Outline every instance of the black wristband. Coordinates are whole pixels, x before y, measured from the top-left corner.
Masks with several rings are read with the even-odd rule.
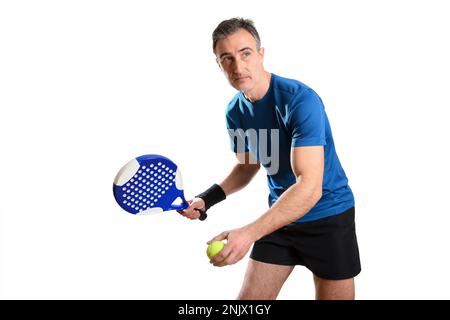
[[[195,197],[200,198],[204,200],[205,204],[205,212],[211,207],[216,204],[226,199],[226,197],[225,193],[221,187],[217,184],[215,184],[202,193]]]

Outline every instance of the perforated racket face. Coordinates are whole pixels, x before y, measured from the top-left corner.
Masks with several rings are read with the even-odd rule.
[[[189,206],[184,197],[181,174],[178,170],[176,164],[169,159],[160,155],[145,155],[136,158],[125,165],[119,172],[114,180],[113,191],[116,200],[123,209],[133,214],[148,214],[171,210],[183,210]],[[181,198],[181,204],[173,204],[177,198]]]

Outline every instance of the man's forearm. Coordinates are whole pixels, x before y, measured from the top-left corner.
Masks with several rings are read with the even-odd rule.
[[[260,166],[259,164],[238,164],[234,166],[231,172],[220,184],[221,187],[227,196],[242,189],[251,181],[258,171]]]
[[[320,201],[322,189],[317,186],[312,186],[305,182],[298,182],[287,189],[283,194],[269,210],[259,218],[252,223],[246,226],[246,227],[252,234],[255,241],[274,231],[299,219],[312,209],[319,200]]]

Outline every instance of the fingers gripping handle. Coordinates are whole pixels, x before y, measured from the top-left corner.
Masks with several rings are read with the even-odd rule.
[[[189,203],[182,199],[183,201],[183,203],[179,204],[172,204],[171,206],[171,210],[175,210],[180,211],[186,209],[188,206],[189,208]],[[202,210],[197,208],[193,209],[200,212],[199,220],[203,221],[207,218],[207,214]]]
[[[203,221],[207,218],[207,214],[205,213],[206,212],[200,209],[193,209],[200,212],[200,215],[199,220]]]

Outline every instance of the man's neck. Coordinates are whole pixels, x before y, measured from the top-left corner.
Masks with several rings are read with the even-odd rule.
[[[254,102],[262,99],[266,94],[270,87],[271,73],[264,71],[264,73],[262,81],[260,85],[256,88],[250,92],[243,92],[244,95],[246,99],[253,103]]]

